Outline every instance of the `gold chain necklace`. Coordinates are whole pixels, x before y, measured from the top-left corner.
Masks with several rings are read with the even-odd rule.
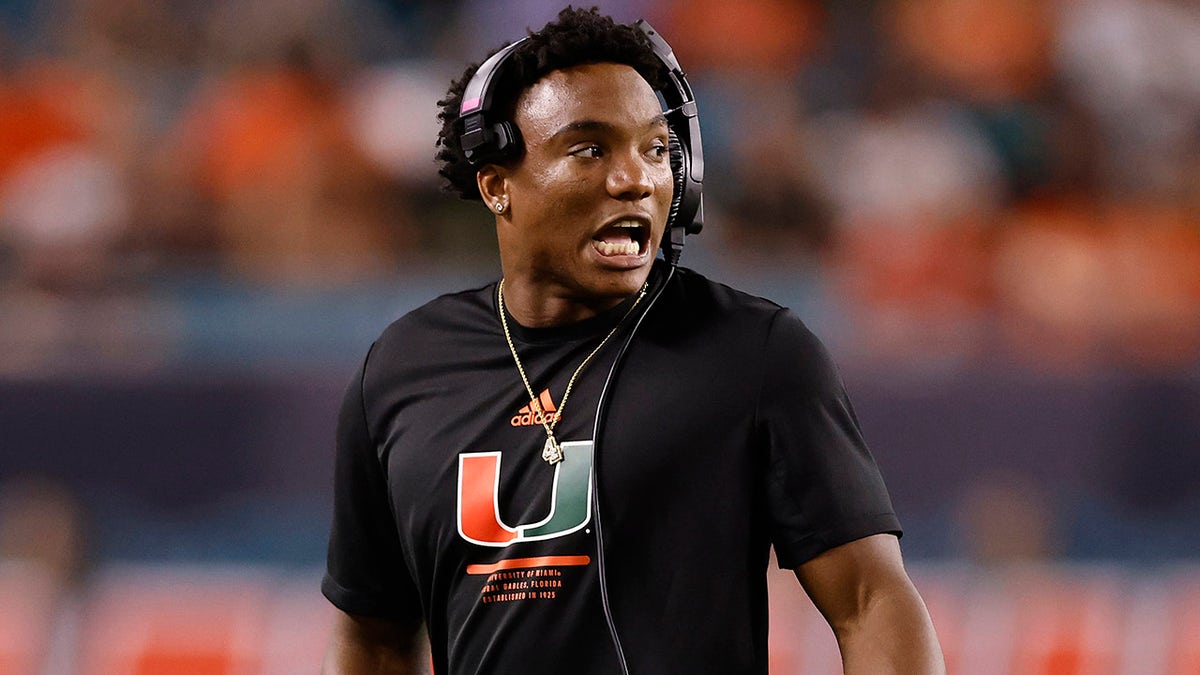
[[[535,416],[540,418],[547,437],[542,453],[542,459],[552,465],[563,461],[563,451],[554,434],[554,428],[561,419],[574,383],[584,368],[617,331],[627,317],[631,314],[647,291],[648,282],[644,283],[633,304],[603,339],[587,356],[574,371],[567,385],[557,410],[548,421],[540,400],[535,394],[520,360],[507,323],[503,297],[504,279],[502,278],[498,287],[499,316],[507,343],[519,373],[530,398],[531,409]]]

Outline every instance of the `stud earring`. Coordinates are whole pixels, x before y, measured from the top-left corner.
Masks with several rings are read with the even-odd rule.
[[[497,201],[495,204],[495,211],[498,213],[503,213],[506,207],[503,202]]]

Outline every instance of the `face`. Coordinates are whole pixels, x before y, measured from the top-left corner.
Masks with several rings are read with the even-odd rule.
[[[658,99],[647,82],[630,67],[616,64],[589,64],[550,73],[524,93],[516,103],[515,120],[525,143],[525,156],[512,167],[486,167],[479,182],[488,203],[502,199],[507,206],[498,221],[498,236],[505,279],[510,284],[527,284],[527,290],[602,309],[636,292],[647,278],[662,236],[672,197],[673,184],[668,152],[668,130]]]

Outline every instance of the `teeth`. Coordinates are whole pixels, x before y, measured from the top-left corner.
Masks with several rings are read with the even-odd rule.
[[[637,255],[640,251],[640,246],[637,241],[632,241],[624,243],[613,243],[601,241],[597,241],[595,244],[601,254],[606,256],[625,255]]]

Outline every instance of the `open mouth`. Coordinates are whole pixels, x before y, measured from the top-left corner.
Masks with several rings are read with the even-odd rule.
[[[593,244],[596,250],[603,256],[609,257],[624,256],[639,256],[645,251],[649,234],[648,228],[638,221],[631,219],[624,219],[615,222],[601,230],[593,238]]]

